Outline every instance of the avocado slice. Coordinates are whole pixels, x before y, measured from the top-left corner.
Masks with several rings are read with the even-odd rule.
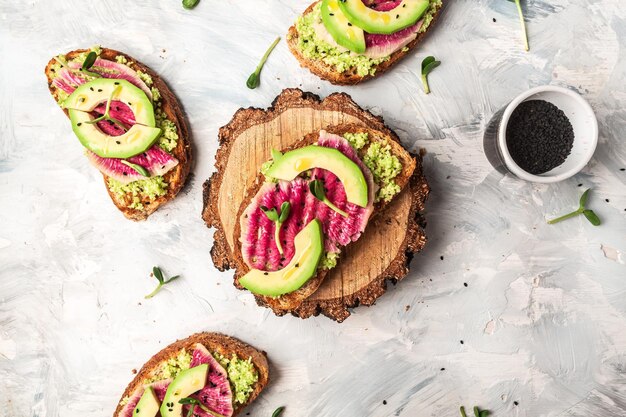
[[[344,14],[351,23],[361,28],[366,32],[374,34],[392,34],[415,24],[427,10],[429,6],[429,0],[403,0],[398,6],[391,10],[387,11],[377,11],[370,8],[365,5],[362,0],[340,0],[339,5]]]
[[[152,387],[147,386],[144,392],[132,413],[132,417],[155,417],[159,411],[160,406],[160,402],[154,391]]]
[[[208,364],[203,364],[180,372],[168,387],[167,391],[160,408],[161,417],[181,417],[183,405],[179,403],[180,400],[202,389],[206,384],[208,372]]]
[[[366,49],[364,31],[360,28],[355,26],[349,21],[341,10],[339,4],[339,0],[322,0],[321,9],[322,20],[325,27],[336,42],[340,45],[356,53],[364,53]]]
[[[155,120],[154,111],[152,103],[146,94],[139,88],[127,81],[122,79],[100,78],[81,85],[63,102],[63,108],[87,112],[93,111],[99,104],[105,103],[111,96],[112,100],[121,101],[129,106],[132,111],[133,111],[136,123],[151,127],[155,127]]]
[[[128,158],[144,152],[152,146],[161,135],[161,129],[138,124],[133,125],[128,131],[119,136],[110,136],[100,130],[96,124],[85,123],[95,119],[90,113],[70,109],[68,112],[72,124],[72,128],[82,145],[99,156],[105,158]]]
[[[324,245],[323,240],[322,226],[320,220],[314,219],[297,234],[294,239],[295,253],[289,264],[281,270],[271,272],[254,269],[249,272],[239,280],[240,284],[255,294],[270,296],[278,296],[298,290],[312,277],[316,274],[318,264],[323,254]]]
[[[104,158],[128,158],[143,152],[150,148],[159,137],[161,133],[161,129],[155,127],[155,118],[153,105],[147,96],[142,90],[125,80],[117,79],[99,78],[80,86],[64,101],[63,107],[67,109],[74,132],[83,146]],[[111,136],[101,131],[96,124],[90,122],[95,119],[90,113],[97,106],[108,101],[109,99],[122,102],[128,105],[134,114],[136,124],[121,136]]]
[[[366,207],[368,203],[368,185],[363,173],[357,164],[351,160],[337,149],[313,145],[287,152],[283,154],[275,151],[271,152],[274,160],[271,166],[266,172],[266,176],[282,180],[291,181],[301,173],[310,169],[317,168],[325,169],[337,176],[342,183],[345,190],[348,201],[361,207]]]

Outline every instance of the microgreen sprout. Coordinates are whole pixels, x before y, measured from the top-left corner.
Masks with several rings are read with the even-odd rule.
[[[281,244],[280,237],[280,233],[282,225],[287,219],[289,216],[291,205],[289,202],[286,201],[282,203],[279,214],[275,208],[269,209],[267,207],[263,206],[260,207],[269,220],[273,221],[275,224],[275,231],[274,236],[277,248],[280,254],[283,255],[284,252]]]
[[[518,11],[520,22],[522,29],[523,38],[524,42],[525,50],[529,52],[529,44],[528,39],[525,22],[520,0],[507,0],[515,3]]]
[[[95,62],[96,58],[97,60],[97,55],[94,51],[90,51],[83,62],[82,66],[82,70],[88,70],[92,67]]]
[[[319,180],[314,180],[309,183],[309,188],[311,192],[317,199],[321,201],[334,211],[342,216],[347,218],[348,214],[344,211],[340,209],[336,206],[326,197],[325,193],[324,184]]]
[[[121,122],[116,119],[111,117],[109,113],[113,97],[118,93],[121,88],[121,85],[118,85],[111,93],[107,101],[104,114],[92,120],[83,122],[86,124],[95,124],[103,120],[107,120],[116,125],[120,128],[125,132],[127,131],[126,127]]]
[[[579,208],[572,212],[551,220],[546,223],[550,224],[554,224],[567,219],[583,214],[591,224],[595,226],[600,226],[601,222],[598,216],[590,209],[585,208],[590,190],[591,189],[587,189],[582,195],[579,202]]]
[[[279,407],[273,412],[272,417],[279,417],[282,413],[285,407],[284,406],[280,406],[282,407]]]
[[[280,40],[280,37],[277,37],[273,43],[270,46],[266,52],[263,56],[259,64],[256,68],[254,72],[248,77],[246,84],[248,88],[253,89],[259,86],[260,82],[260,74],[263,67],[270,54]]]
[[[132,163],[126,160],[120,160],[121,163],[131,168],[141,175],[145,177],[150,177],[150,174],[148,170],[142,166],[137,164]]]
[[[199,0],[182,0],[182,4],[185,9],[192,9],[195,7],[196,7],[199,2]]]
[[[436,60],[435,56],[428,56],[422,61],[421,68],[421,77],[425,93],[429,95],[430,91],[428,80],[428,74],[435,68],[440,65],[441,62]]]
[[[179,404],[187,405],[191,405],[188,412],[186,417],[194,417],[194,410],[196,406],[200,408],[204,411],[210,415],[214,417],[224,417],[224,416],[215,412],[211,410],[199,401],[198,399],[190,397],[186,397],[179,400]]]
[[[490,415],[492,413],[488,410],[480,410],[478,406],[474,406],[473,410],[474,414],[475,417],[486,417]],[[464,406],[460,406],[460,413],[462,417],[467,417]]]
[[[145,299],[149,299],[156,295],[164,285],[168,284],[180,277],[180,275],[177,275],[166,280],[164,279],[163,274],[161,270],[158,266],[153,267],[153,271],[152,275],[157,279],[159,283],[157,287],[149,294],[145,296]]]

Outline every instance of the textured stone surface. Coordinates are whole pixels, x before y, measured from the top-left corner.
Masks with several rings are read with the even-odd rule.
[[[0,3],[0,370],[0,416],[110,416],[133,370],[168,343],[202,329],[227,332],[269,352],[275,381],[249,411],[255,416],[269,416],[278,405],[287,405],[285,416],[457,416],[459,404],[493,409],[496,416],[622,416],[626,407],[626,177],[626,92],[626,10],[620,0],[528,0],[527,10],[531,52],[523,52],[514,4],[501,0],[451,2],[439,25],[419,50],[383,78],[354,88],[335,88],[300,69],[282,41],[266,63],[260,89],[249,91],[244,82],[273,38],[284,33],[307,2],[299,0],[202,1],[194,11],[185,11],[178,1],[37,1]],[[323,96],[346,90],[356,102],[382,116],[412,151],[426,147],[425,170],[433,190],[427,208],[429,245],[414,260],[412,273],[371,307],[360,307],[341,325],[324,318],[277,317],[254,304],[253,297],[232,287],[230,272],[219,273],[210,262],[211,233],[200,220],[202,182],[211,175],[218,130],[240,106],[266,107],[284,87],[299,87]],[[89,164],[65,117],[48,94],[42,68],[52,54],[98,43],[130,53],[163,75],[183,103],[192,127],[196,156],[191,182],[177,200],[141,224],[125,220],[108,199],[99,174]],[[530,87],[547,83],[572,86],[592,103],[600,123],[600,141],[595,157],[581,174],[557,185],[532,185],[495,172],[482,153],[482,132],[490,116],[517,94]],[[575,207],[581,191],[593,187],[590,205],[605,223],[596,229],[581,218],[548,227],[544,220]],[[148,274],[154,264],[182,277],[151,300],[142,299],[156,283]],[[443,62],[430,76],[432,95],[422,94],[418,72],[422,57],[432,54]]]

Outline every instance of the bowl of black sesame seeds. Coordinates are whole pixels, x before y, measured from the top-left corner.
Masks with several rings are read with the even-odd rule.
[[[521,94],[493,116],[485,132],[484,139],[485,152],[490,163],[501,172],[509,172],[526,181],[541,183],[550,183],[564,180],[574,175],[587,165],[595,150],[598,138],[598,130],[597,121],[592,108],[583,97],[570,89],[554,86],[541,86],[529,90]]]

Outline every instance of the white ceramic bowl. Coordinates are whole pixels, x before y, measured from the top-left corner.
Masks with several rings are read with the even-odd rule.
[[[551,183],[564,180],[578,173],[590,160],[597,146],[598,134],[598,127],[596,118],[592,108],[584,98],[577,93],[569,89],[560,87],[547,85],[533,88],[521,94],[508,104],[504,110],[497,132],[497,144],[499,152],[507,169],[518,177],[527,181],[541,183]],[[552,103],[564,112],[572,125],[574,133],[573,147],[570,154],[561,165],[545,173],[538,175],[531,174],[519,167],[510,154],[506,144],[506,133],[508,122],[513,112],[520,103],[530,100],[542,100]]]

